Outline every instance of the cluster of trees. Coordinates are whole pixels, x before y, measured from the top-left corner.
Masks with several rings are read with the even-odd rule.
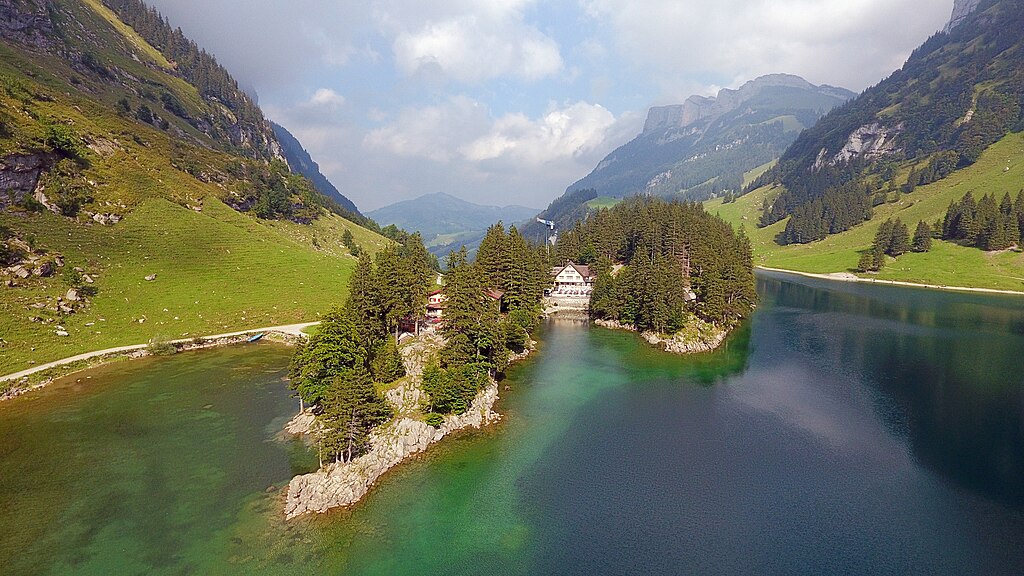
[[[228,172],[242,183],[241,187],[229,201],[233,208],[242,211],[251,211],[258,217],[264,219],[287,219],[300,223],[309,223],[318,218],[322,209],[332,207],[327,198],[318,192],[305,177],[292,173],[287,164],[280,160],[274,160],[268,163],[238,161],[228,166]]]
[[[919,252],[928,252],[932,247],[933,228],[924,221],[920,221],[916,228],[912,239],[907,225],[898,218],[894,221],[890,219],[883,222],[876,234],[870,250],[863,253],[858,264],[858,269],[863,272],[878,271],[884,267],[886,256],[897,257],[910,251]]]
[[[548,260],[543,246],[528,243],[513,225],[506,231],[500,222],[489,228],[473,263],[468,262],[465,248],[449,254],[444,292],[447,298],[442,329],[447,342],[439,357],[439,364],[428,368],[424,373],[424,390],[429,394],[429,401],[424,407],[428,422],[437,426],[444,414],[465,412],[475,396],[489,381],[489,375],[500,373],[507,367],[511,352],[522,352],[530,343],[529,335],[538,325],[544,288],[550,284]]]
[[[573,261],[594,266],[597,276],[590,307],[594,316],[632,324],[643,331],[674,332],[684,325],[688,312],[718,325],[729,325],[748,315],[756,302],[756,295],[750,244],[743,231],[737,232],[720,218],[706,213],[701,205],[668,201],[647,197],[633,197],[609,209],[603,209],[561,236],[556,250],[558,261]],[[616,263],[624,266],[616,275],[612,272]]]
[[[1014,202],[1007,192],[997,204],[995,195],[987,195],[976,201],[970,191],[959,201],[951,204],[939,228],[943,239],[986,250],[1003,250],[1016,245],[1024,245],[1024,191],[1021,191]]]
[[[783,232],[777,237],[777,242],[783,245],[797,243],[807,243],[822,239],[828,235],[844,231],[871,218],[873,211],[873,205],[870,188],[854,183],[850,183],[826,193],[795,209]],[[762,217],[762,225],[767,222]]]
[[[1024,130],[1024,52],[1019,31],[1024,27],[1024,13],[1017,2],[1002,0],[993,3],[985,13],[997,13],[996,17],[970,19],[948,33],[938,33],[916,50],[901,70],[863,93],[860,97],[832,111],[813,127],[805,131],[781,158],[779,165],[756,184],[779,183],[786,187],[777,199],[764,207],[761,225],[769,225],[793,215],[795,233],[779,235],[779,243],[808,242],[845,230],[861,221],[855,209],[849,218],[831,219],[826,213],[840,211],[839,201],[853,208],[864,205],[865,188],[881,190],[887,181],[892,184],[887,168],[894,163],[927,164],[913,171],[903,189],[911,192],[914,187],[944,178],[955,170],[973,164],[986,148],[1012,131]],[[849,136],[858,128],[875,124],[888,131],[893,146],[890,152],[869,157],[861,156],[833,165],[830,158],[844,147]]]
[[[348,298],[344,306],[328,313],[322,320],[318,332],[296,350],[290,366],[291,388],[296,390],[302,402],[311,405],[322,426],[320,445],[321,455],[341,461],[348,461],[364,452],[373,428],[387,421],[393,415],[389,405],[376,386],[393,381],[405,375],[395,336],[400,319],[418,312],[425,302],[428,287],[434,274],[425,250],[417,235],[411,235],[408,244],[391,246],[379,252],[374,262],[364,251],[354,273]]]

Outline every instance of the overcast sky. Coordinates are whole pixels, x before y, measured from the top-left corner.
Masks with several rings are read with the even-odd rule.
[[[205,0],[197,7],[196,0],[148,0],[219,60],[244,84],[256,90],[267,115],[293,132],[336,186],[364,211],[431,192],[445,192],[481,203],[543,206],[589,172],[605,154],[638,134],[648,106],[681,102],[691,94],[709,95],[767,73],[792,73],[812,81],[861,91],[899,68],[912,50],[948,21],[953,0],[570,0],[542,2],[521,0]]]

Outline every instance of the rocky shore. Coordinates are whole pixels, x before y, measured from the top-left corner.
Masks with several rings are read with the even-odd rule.
[[[416,418],[424,394],[420,388],[423,367],[434,350],[438,350],[443,343],[438,336],[424,336],[401,349],[408,376],[397,386],[387,391],[386,396],[395,408],[398,417],[371,434],[371,447],[368,453],[349,462],[329,464],[317,472],[294,477],[289,484],[285,504],[285,516],[290,519],[308,513],[322,513],[334,508],[349,506],[359,501],[383,474],[406,459],[425,450],[451,433],[468,428],[480,428],[499,421],[501,416],[492,410],[499,396],[498,383],[492,379],[490,385],[478,393],[467,412],[460,415],[448,415],[439,427],[435,428]],[[523,359],[529,354],[529,350],[513,357],[513,361]],[[298,424],[292,429],[301,429]]]
[[[647,331],[640,334],[647,342],[660,348],[667,352],[682,355],[711,352],[719,348],[729,335],[729,330],[693,318],[693,324],[673,335],[665,335]],[[609,329],[625,330],[633,332],[639,332],[634,326],[611,320],[598,319],[593,322],[597,325]]]

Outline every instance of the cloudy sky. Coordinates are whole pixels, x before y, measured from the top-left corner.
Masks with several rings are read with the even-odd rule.
[[[948,21],[953,0],[523,0],[206,0],[198,8],[195,0],[149,0],[175,24],[217,57],[243,84],[256,89],[266,114],[295,133],[334,184],[363,210],[441,190],[479,203],[543,206],[592,169],[604,155],[639,133],[648,106],[680,102],[692,94],[708,95],[766,73],[795,73],[816,84],[829,84],[861,91],[900,67],[911,51]]]

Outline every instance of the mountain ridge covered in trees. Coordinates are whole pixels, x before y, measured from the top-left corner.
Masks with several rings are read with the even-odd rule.
[[[833,110],[797,139],[774,168],[749,187],[753,188],[770,183],[783,184],[783,193],[764,205],[760,224],[767,226],[791,216],[778,240],[780,244],[807,243],[846,230],[872,217],[871,207],[885,201],[885,196],[897,191],[913,191],[917,186],[931,183],[975,162],[984,150],[1010,132],[1024,130],[1024,43],[1019,31],[1024,28],[1024,4],[1006,0],[984,0],[974,13],[948,32],[938,32],[917,48],[902,68],[854,100]]]

